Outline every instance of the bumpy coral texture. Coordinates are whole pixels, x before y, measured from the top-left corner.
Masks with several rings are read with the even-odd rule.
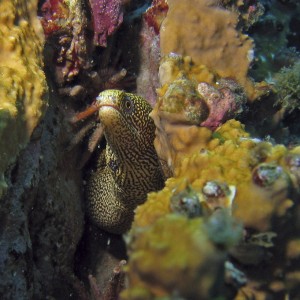
[[[160,33],[161,39],[161,48],[162,54],[168,54],[172,52],[191,56],[197,65],[205,65],[209,68],[216,71],[219,76],[234,78],[246,89],[249,98],[255,98],[252,82],[248,79],[247,74],[251,59],[252,47],[252,41],[248,36],[244,35],[236,29],[237,17],[235,13],[217,7],[219,1],[213,0],[194,0],[190,1],[168,0],[169,10],[167,16],[162,25]]]
[[[134,222],[128,239],[129,261],[127,269],[130,287],[121,295],[126,299],[154,299],[180,297],[191,299],[209,299],[221,295],[225,299],[233,299],[236,291],[238,300],[253,296],[257,289],[262,288],[262,279],[257,278],[247,271],[241,272],[231,260],[221,266],[215,262],[211,263],[210,268],[221,268],[223,273],[208,273],[207,277],[199,275],[206,264],[193,257],[194,250],[205,258],[205,254],[190,240],[198,234],[197,238],[202,241],[206,239],[214,246],[229,252],[232,257],[246,267],[266,263],[269,257],[276,253],[276,259],[280,260],[279,254],[286,248],[288,252],[287,260],[292,261],[299,253],[297,236],[299,229],[290,228],[298,217],[296,205],[299,195],[300,171],[300,148],[288,149],[282,145],[273,145],[268,142],[250,137],[242,124],[233,118],[238,118],[246,102],[245,85],[237,83],[234,79],[221,78],[219,72],[195,62],[189,57],[171,53],[162,58],[159,70],[159,75],[161,86],[157,91],[158,99],[151,114],[156,126],[156,137],[154,143],[166,177],[170,177],[161,191],[148,194],[148,200],[136,209]],[[222,286],[214,286],[219,293],[212,295],[206,292],[207,286],[197,291],[199,284],[207,281],[222,282],[230,285],[234,294],[224,292]],[[277,276],[272,263],[267,263],[271,293],[265,289],[262,294],[266,297],[275,292]],[[284,288],[291,286],[293,290],[300,281],[290,279]],[[197,222],[205,224],[206,231],[199,230],[202,225],[194,227],[188,227]],[[185,275],[176,263],[184,259]],[[281,266],[283,273],[292,276],[285,267],[284,262]],[[181,250],[181,243],[189,245],[187,250]],[[219,218],[222,211],[228,212],[227,217]],[[194,282],[193,277],[198,274],[199,283]],[[258,288],[251,287],[251,279],[255,282]],[[279,244],[271,240],[278,236]],[[243,293],[248,296],[240,298]],[[241,235],[241,240],[236,244]]]
[[[137,208],[135,222],[136,226],[146,226],[152,223],[159,217],[170,212],[170,198],[174,190],[179,191],[185,189],[188,183],[197,191],[201,192],[206,182],[214,180],[225,182],[229,185],[234,185],[237,191],[232,209],[234,216],[243,221],[246,226],[262,231],[270,229],[271,223],[271,219],[273,215],[283,213],[280,209],[289,204],[289,196],[290,182],[285,170],[284,163],[278,178],[265,187],[259,182],[254,180],[255,167],[264,162],[276,164],[284,160],[284,157],[288,155],[288,151],[285,147],[280,145],[272,147],[269,143],[251,140],[239,121],[231,120],[219,128],[213,133],[208,131],[203,128],[199,128],[193,138],[199,149],[193,148],[195,153],[187,155],[185,151],[183,155],[176,155],[177,162],[173,177],[167,180],[165,189],[155,194],[151,193],[146,203]],[[202,145],[197,142],[201,141]]]
[[[36,16],[36,1],[28,1],[25,6],[22,1],[1,1],[0,6],[0,24],[1,28],[0,35],[0,97],[1,101],[0,108],[0,150],[1,154],[0,159],[0,195],[5,184],[3,174],[9,164],[13,162],[19,152],[27,143],[35,127],[41,118],[45,107],[45,101],[42,101],[46,91],[46,82],[42,67],[42,60],[43,38],[41,28]]]
[[[143,289],[149,292],[148,299],[158,299],[155,297],[177,295],[193,299],[206,299],[205,287],[198,291],[199,283],[195,284],[192,277],[201,274],[201,269],[206,267],[199,257],[193,257],[194,250],[207,260],[207,248],[203,253],[194,242],[185,239],[196,238],[205,248],[205,237],[216,245],[224,244],[239,261],[245,264],[257,264],[264,259],[263,249],[275,246],[269,237],[280,235],[283,240],[288,229],[280,229],[280,220],[288,220],[291,216],[289,212],[299,192],[299,148],[289,150],[281,145],[274,146],[267,142],[251,139],[241,123],[235,120],[230,120],[213,132],[206,128],[186,127],[186,135],[193,133],[194,153],[180,152],[176,157],[174,176],[166,181],[165,188],[158,192],[149,194],[146,202],[137,208],[129,241],[130,257],[128,269],[131,287],[124,293],[124,299],[142,299],[135,296]],[[299,254],[298,240],[294,237],[293,230],[288,233],[294,238],[286,246],[290,259]],[[199,281],[213,280],[230,281],[239,271],[235,269],[229,278],[218,273],[211,273]],[[235,248],[232,248],[243,230],[246,236],[252,232],[260,233],[250,242],[245,242],[245,236],[242,243]],[[218,218],[219,208],[228,212],[233,218]],[[198,197],[200,205],[200,211],[192,201]],[[207,231],[200,231],[202,219],[206,225]],[[217,268],[218,263],[212,261],[210,268]],[[179,266],[182,258],[184,267],[184,273]],[[240,273],[241,286],[245,284],[243,277]],[[270,280],[277,274],[270,273]],[[222,287],[215,288],[222,294]],[[228,296],[223,299],[233,299],[233,296]],[[186,293],[185,288],[189,289],[191,294]],[[239,221],[244,229],[239,229]],[[186,251],[180,248],[187,246]],[[275,247],[285,247],[280,244]],[[248,287],[243,289],[248,293]],[[191,226],[199,222],[196,227]]]
[[[225,257],[224,252],[217,249],[209,239],[205,231],[205,226],[202,219],[198,218],[189,220],[181,216],[173,215],[169,215],[164,219],[160,219],[148,230],[137,232],[138,238],[131,243],[131,248],[135,250],[130,256],[130,268],[132,272],[130,278],[131,284],[135,284],[135,288],[125,291],[122,295],[122,299],[156,299],[155,296],[165,297],[172,294],[175,289],[176,293],[186,299],[212,299],[212,295],[220,287],[218,283],[215,279],[222,275]],[[149,283],[148,289],[138,279],[139,276]],[[176,239],[172,233],[176,233]]]
[[[151,114],[156,126],[156,132],[155,147],[163,165],[167,165],[172,174],[176,166],[177,156],[188,155],[199,149],[205,147],[207,140],[211,137],[212,131],[229,119],[238,116],[243,110],[244,105],[246,101],[246,96],[242,87],[235,81],[231,79],[221,79],[217,80],[215,74],[205,67],[194,64],[190,57],[185,57],[175,54],[171,54],[163,57],[159,70],[160,81],[163,86],[158,90],[158,99]],[[167,176],[168,176],[168,170],[164,169]],[[197,138],[201,135],[201,139]]]

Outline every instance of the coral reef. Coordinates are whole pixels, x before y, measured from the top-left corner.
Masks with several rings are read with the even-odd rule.
[[[167,179],[164,189],[156,193],[150,193],[146,202],[137,208],[132,229],[127,238],[129,261],[127,268],[128,286],[122,294],[122,299],[211,299],[219,296],[225,299],[261,299],[290,297],[296,299],[299,294],[297,290],[299,263],[298,237],[300,228],[297,220],[299,213],[299,148],[290,149],[282,145],[274,145],[266,141],[250,137],[240,122],[229,118],[240,118],[247,99],[251,101],[263,95],[274,97],[267,83],[254,84],[248,76],[251,61],[254,57],[252,40],[236,29],[255,30],[267,8],[273,5],[270,1],[233,1],[168,1],[169,10],[160,28],[161,52],[166,55],[162,58],[159,70],[160,87],[157,91],[158,99],[151,114],[156,126],[155,146]],[[228,259],[217,262],[209,260],[209,254],[200,250],[192,238],[198,234],[203,247],[210,246],[221,251]],[[277,99],[296,99],[294,91],[278,88],[278,98],[272,98],[271,105]],[[283,69],[277,79],[277,84],[286,83],[287,70]],[[291,5],[285,1],[266,11],[267,16],[279,7]],[[291,63],[297,62],[297,56],[288,51],[287,60]],[[194,250],[211,263],[208,267],[199,257],[194,257]],[[292,85],[297,87],[297,75],[294,71]],[[274,58],[273,51],[266,47],[268,55]],[[266,113],[267,118],[277,111],[273,109]],[[296,17],[294,13],[285,17],[291,20]],[[212,296],[209,283],[216,288]],[[283,36],[287,36],[287,21],[285,26]],[[265,76],[254,78],[260,80],[269,79]],[[206,267],[207,277],[200,271]],[[220,8],[220,3],[232,12]],[[291,6],[296,7],[293,0]]]
[[[121,299],[157,299],[160,297],[178,297],[186,299],[212,299],[218,296],[223,284],[219,279],[224,274],[224,264],[226,257],[226,252],[219,249],[213,242],[206,231],[206,226],[201,218],[188,219],[179,215],[168,215],[164,219],[160,219],[147,229],[136,228],[136,232],[133,230],[131,234],[133,239],[129,249],[130,260],[129,264],[130,274],[130,286],[133,285],[133,289],[125,290],[121,295]],[[176,239],[172,233],[171,232],[176,233]]]
[[[162,86],[158,91],[158,98],[151,115],[154,120],[156,127],[156,132],[155,147],[163,166],[168,166],[169,171],[165,168],[165,173],[168,178],[170,170],[172,173],[176,164],[176,157],[185,154],[191,154],[197,149],[201,149],[210,137],[212,133],[209,129],[214,130],[223,123],[230,118],[239,116],[243,110],[246,100],[246,96],[243,89],[232,79],[217,79],[216,75],[210,71],[205,67],[194,64],[190,57],[185,57],[175,54],[170,54],[162,59],[159,70],[159,75]],[[201,135],[201,139],[196,138]]]
[[[192,274],[201,276],[201,268],[220,269],[214,261],[207,268],[204,262],[198,263],[199,258],[193,257],[193,252],[202,253],[188,238],[199,234],[197,240],[206,239],[216,247],[230,252],[231,262],[236,267],[235,260],[239,261],[238,265],[244,273],[247,282],[256,282],[256,288],[249,286],[253,291],[261,289],[266,296],[269,292],[262,287],[260,280],[250,271],[244,268],[250,264],[256,266],[264,260],[269,271],[268,284],[272,285],[278,280],[276,271],[272,271],[273,267],[272,262],[268,262],[268,257],[271,253],[278,258],[279,267],[284,274],[289,274],[289,269],[285,267],[284,260],[289,259],[279,252],[290,244],[290,240],[297,236],[299,228],[295,231],[291,226],[285,227],[286,222],[293,223],[297,217],[299,185],[297,157],[299,157],[299,149],[289,150],[282,145],[275,145],[250,138],[242,124],[234,120],[230,120],[213,132],[208,129],[199,127],[197,134],[193,136],[193,142],[189,149],[195,144],[194,153],[177,153],[175,167],[173,171],[174,176],[168,179],[164,189],[156,193],[149,193],[147,202],[137,208],[134,223],[128,239],[130,257],[128,266],[129,282],[129,289],[123,293],[125,299],[139,299],[136,293],[142,288],[149,293],[148,298],[153,300],[160,296],[191,298],[212,299],[205,292],[208,287],[196,288],[208,281],[221,280],[224,284],[227,279],[220,273],[208,274],[201,279],[197,278],[201,283],[196,284],[188,274],[190,267]],[[233,299],[233,295],[219,286],[219,292],[227,299]],[[241,285],[230,284],[236,292],[246,284],[246,281]],[[179,246],[178,241],[173,236],[174,231],[180,240],[181,247],[188,247],[183,251]],[[283,289],[288,290],[290,285],[295,285],[291,279]],[[194,129],[187,126],[186,135],[193,133]],[[203,133],[200,129],[210,131],[203,140]],[[182,258],[185,274],[179,267]],[[207,259],[209,254],[205,251],[201,256]],[[201,226],[205,227],[207,231],[199,233]],[[196,294],[187,294],[186,289]],[[271,241],[276,235],[276,242]],[[182,283],[182,278],[189,278]],[[197,225],[192,229],[192,223]],[[199,140],[203,142],[199,147]],[[276,293],[275,289],[270,293]],[[221,264],[224,267],[224,260]]]
[[[123,4],[125,7],[125,1],[91,1],[87,3],[80,1],[45,0],[40,4],[39,15],[46,36],[45,51],[45,64],[49,72],[49,76],[54,80],[55,84],[59,90],[59,94],[65,97],[67,101],[71,101],[86,105],[90,104],[95,97],[104,89],[115,88],[132,90],[135,85],[134,76],[131,74],[135,67],[129,66],[132,68],[131,73],[127,71],[128,65],[123,66],[126,60],[121,57],[129,55],[128,51],[123,49],[125,47],[120,38],[107,38],[117,31],[121,24],[123,19]],[[131,24],[123,26],[124,35],[128,37],[131,33],[127,27],[131,26]],[[78,105],[77,109],[83,108]]]
[[[218,1],[207,1],[203,0],[183,1],[172,0],[168,2],[169,8],[166,19],[164,19],[160,33],[161,48],[162,54],[167,54],[174,52],[186,56],[191,56],[197,65],[205,65],[210,69],[215,71],[219,76],[224,78],[228,77],[236,79],[245,89],[249,98],[252,99],[256,98],[253,84],[247,76],[250,63],[253,57],[253,47],[252,40],[247,36],[236,30],[237,18],[236,14],[218,7]]]
[[[277,193],[276,183],[278,179],[278,190],[282,190],[279,198],[287,199],[289,194],[290,183],[282,168],[277,169],[271,164],[267,172],[263,169],[262,176],[257,175],[257,169],[253,167],[265,168],[259,163],[266,162],[278,162],[289,153],[287,149],[280,145],[272,147],[270,143],[251,140],[239,122],[231,120],[220,127],[213,133],[209,130],[200,127],[196,134],[193,137],[194,142],[191,146],[197,145],[192,152],[185,151],[181,153],[177,153],[174,172],[175,178],[167,180],[165,189],[159,195],[150,194],[148,201],[137,209],[136,222],[140,225],[148,224],[147,210],[152,216],[152,209],[148,210],[147,205],[152,206],[152,197],[162,197],[161,201],[156,201],[159,207],[155,211],[160,210],[160,216],[166,212],[160,207],[162,204],[162,199],[168,199],[175,188],[179,192],[187,183],[191,183],[192,189],[200,189],[205,188],[205,184],[213,179],[236,187],[237,192],[234,198],[234,203],[233,214],[239,217],[244,223],[246,227],[251,227],[260,230],[267,230],[270,224],[270,218],[273,216],[274,212],[282,203],[276,200],[275,194]],[[270,183],[261,183],[271,175]],[[262,207],[260,216],[257,210],[257,206]],[[191,128],[187,128],[187,133],[195,131]],[[273,199],[272,203],[265,200],[267,198]],[[169,208],[169,202],[162,207]],[[279,174],[272,174],[278,170]],[[154,219],[150,217],[150,224]],[[197,141],[201,140],[202,145]],[[260,176],[264,180],[259,180]],[[273,186],[269,190],[268,186]],[[263,187],[267,187],[265,192]],[[192,147],[188,146],[189,151]],[[231,172],[227,172],[228,168]],[[199,154],[199,149],[202,150]],[[254,219],[253,214],[256,214]]]
[[[282,249],[289,249],[290,241],[295,239],[299,232],[299,225],[295,231],[292,224],[297,222],[299,189],[299,148],[289,149],[282,145],[273,145],[269,142],[250,137],[241,123],[230,118],[239,118],[245,106],[247,98],[243,87],[233,79],[223,78],[206,67],[193,63],[191,58],[172,53],[161,59],[159,74],[161,86],[157,91],[158,99],[151,114],[156,126],[156,138],[154,143],[167,180],[163,189],[156,193],[150,193],[146,202],[136,208],[133,226],[127,238],[129,260],[126,269],[129,282],[127,288],[121,294],[121,299],[171,299],[175,297],[186,299],[211,299],[218,296],[227,299],[246,299],[259,294],[266,298],[271,295],[294,294],[298,282],[285,264],[290,258],[284,254]],[[202,252],[193,238],[201,242],[202,247],[210,246],[211,250]],[[283,282],[278,276],[278,268],[282,274],[293,277]],[[259,276],[252,268],[261,268],[262,264],[266,268]],[[263,274],[268,273],[268,281],[263,280]],[[215,261],[211,260],[209,253],[214,253]],[[263,82],[260,87],[263,91],[266,87]],[[200,257],[194,257],[195,253],[201,253]],[[273,257],[277,261],[275,270]],[[208,273],[202,274],[202,267]],[[279,281],[282,288],[276,288]],[[224,259],[217,260],[220,254]],[[174,232],[178,238],[174,240]]]
[[[300,163],[299,130],[299,1],[269,0],[112,0],[73,1],[69,0],[12,0],[0,3],[0,136],[0,194],[1,198],[0,215],[0,293],[3,299],[219,299],[299,299]],[[97,195],[96,186],[90,188],[89,174],[101,169],[104,158],[106,167],[100,189],[111,190],[127,176],[106,177],[108,171],[115,174],[132,174],[117,195],[129,208],[130,214],[118,234],[128,229],[134,214],[133,227],[124,237],[106,232],[92,224],[85,212],[84,198],[88,189]],[[127,104],[127,111],[119,108],[120,118],[107,117],[106,122],[119,120],[123,125],[109,128],[119,139],[109,139],[102,109],[93,101],[105,89],[122,90]],[[153,126],[148,127],[151,137],[150,144],[145,143],[145,134],[137,134],[132,143],[124,137],[146,119],[144,114],[128,124],[133,98],[143,101],[140,95],[148,101],[146,118]],[[163,167],[164,179],[160,171],[150,194],[144,189],[140,198],[141,187],[152,183],[148,175]],[[117,150],[123,142],[119,157],[105,153],[113,144]],[[133,154],[138,152],[141,165],[132,167]],[[128,198],[137,198],[140,205],[128,205]],[[111,211],[102,215],[101,220],[112,219]],[[110,201],[106,201],[103,211],[109,210]],[[135,144],[141,138],[141,152]],[[275,140],[285,141],[285,145],[275,144]],[[153,123],[148,117],[151,107]],[[108,111],[114,105],[106,102]],[[101,124],[96,113],[100,110]],[[119,173],[119,166],[127,167]],[[47,92],[46,79],[50,88]]]
[[[8,166],[14,162],[21,149],[26,146],[34,129],[40,120],[46,107],[46,96],[47,88],[45,76],[42,69],[43,67],[42,52],[43,48],[43,35],[35,13],[36,7],[36,1],[31,1],[24,7],[21,1],[5,1],[0,4],[1,11],[0,18],[1,29],[0,34],[0,96],[1,100],[0,109],[0,134],[1,138],[0,145],[1,152],[0,165],[0,197],[6,185],[4,178],[4,173]]]

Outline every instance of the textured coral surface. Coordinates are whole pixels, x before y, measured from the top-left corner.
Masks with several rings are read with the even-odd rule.
[[[43,37],[41,27],[36,16],[36,1],[28,1],[25,6],[22,1],[0,1],[0,24],[1,28],[0,35],[0,97],[1,101],[0,106],[0,134],[1,138],[0,143],[1,154],[0,161],[0,196],[5,185],[3,174],[9,164],[13,162],[21,149],[26,145],[45,108],[45,94],[47,90],[45,76],[42,69],[43,65],[42,51],[43,49]]]
[[[215,71],[222,77],[230,77],[234,78],[245,87],[250,97],[253,97],[253,85],[247,77],[248,68],[251,60],[252,42],[249,37],[236,30],[237,19],[237,15],[227,10],[217,7],[218,1],[212,0],[208,1],[204,0],[197,0],[187,1],[172,0],[168,1],[169,9],[167,16],[163,22],[161,33],[161,50],[164,55],[173,52],[186,56],[187,55],[191,56],[198,65],[205,65],[209,68]]]
[[[212,287],[219,288],[216,284],[215,278],[222,274],[222,270],[225,258],[224,252],[217,249],[209,239],[205,233],[205,226],[200,218],[189,220],[183,217],[174,215],[169,215],[164,219],[160,219],[148,230],[143,231],[139,230],[137,234],[137,239],[133,240],[131,247],[134,251],[130,253],[130,269],[132,277],[130,278],[135,287],[134,289],[125,291],[122,295],[122,299],[154,299],[154,295],[159,296],[166,296],[171,294],[176,290],[179,295],[189,299],[195,299],[201,296],[201,299],[210,299]],[[149,290],[137,277],[140,277],[150,284]],[[173,236],[176,232],[176,238]],[[156,257],[155,261],[152,259]]]
[[[256,290],[263,289],[257,278],[243,267],[267,260],[269,253],[265,250],[271,247],[283,273],[289,275],[289,270],[280,262],[283,258],[280,249],[287,247],[289,253],[285,260],[293,260],[293,251],[297,252],[296,243],[291,243],[289,239],[294,240],[299,232],[299,225],[294,229],[280,225],[288,222],[293,223],[297,217],[297,199],[299,191],[299,169],[294,165],[299,155],[299,148],[290,151],[282,145],[273,146],[269,143],[251,139],[239,122],[231,119],[209,136],[199,129],[196,131],[191,127],[186,128],[186,135],[194,134],[191,143],[198,146],[192,148],[188,143],[186,150],[177,153],[174,172],[174,177],[169,178],[164,189],[156,193],[149,193],[147,202],[137,208],[129,245],[129,290],[124,293],[124,299],[139,299],[136,295],[139,288],[143,287],[151,294],[150,299],[154,299],[162,294],[170,296],[175,293],[188,299],[190,295],[180,288],[182,277],[186,278],[187,274],[183,275],[177,264],[184,256],[180,247],[181,243],[190,246],[185,263],[185,271],[198,265],[197,259],[192,259],[196,247],[183,239],[198,232],[199,226],[193,229],[191,233],[184,233],[183,225],[179,227],[180,219],[170,223],[174,215],[182,215],[187,222],[204,220],[208,232],[202,232],[201,237],[211,239],[214,244],[226,243],[233,258],[238,260],[249,281],[256,281],[257,288],[252,288],[250,294]],[[202,277],[195,286],[192,279],[186,279],[184,287],[194,291],[192,297],[206,299],[205,288],[199,291],[194,287],[208,280],[223,280],[227,282],[228,278],[216,273]],[[244,231],[242,241],[237,244],[237,228],[233,220],[241,223]],[[228,210],[234,219],[219,217],[220,209]],[[275,284],[277,273],[270,271],[270,275],[268,281],[270,285]],[[176,132],[171,136],[167,136],[166,140],[172,140],[171,144],[177,145]],[[285,288],[295,289],[294,280],[289,280]],[[175,276],[170,289],[167,280],[172,280],[174,272],[181,275]],[[282,242],[273,244],[271,236],[278,238]],[[268,261],[267,268],[271,270],[274,266]],[[157,234],[162,234],[161,240],[157,241]],[[213,261],[211,267],[217,268],[217,264]],[[218,293],[228,293],[219,288]],[[165,279],[160,279],[161,274],[165,274]],[[164,263],[158,261],[162,255]],[[206,268],[202,261],[200,268]],[[194,149],[194,153],[190,153],[190,148]],[[164,144],[164,139],[157,142]],[[224,299],[232,299],[230,295]],[[177,135],[182,134],[179,129]]]

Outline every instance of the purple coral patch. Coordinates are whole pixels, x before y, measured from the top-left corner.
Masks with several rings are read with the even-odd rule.
[[[113,33],[119,26],[123,20],[123,14],[121,2],[120,0],[89,0],[91,7],[93,19],[94,33],[94,43],[101,46],[105,47],[107,44],[107,37]]]

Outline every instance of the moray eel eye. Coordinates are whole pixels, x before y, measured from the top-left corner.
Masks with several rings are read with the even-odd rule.
[[[124,100],[124,109],[126,113],[132,113],[134,109],[134,105],[132,101],[129,97],[126,97]]]

